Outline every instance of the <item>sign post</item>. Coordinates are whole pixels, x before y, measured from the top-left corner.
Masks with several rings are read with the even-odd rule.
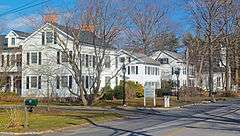
[[[144,108],[146,105],[146,98],[153,98],[154,108],[156,106],[156,102],[155,91],[155,86],[151,85],[145,85],[144,88]]]

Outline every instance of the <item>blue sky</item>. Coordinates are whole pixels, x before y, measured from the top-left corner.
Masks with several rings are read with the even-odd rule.
[[[46,7],[50,9],[53,9],[58,11],[63,12],[69,8],[73,7],[77,0],[0,0],[0,23],[1,21],[5,22],[4,25],[6,29],[4,30],[7,31],[10,29],[16,29],[26,31],[30,31],[29,27],[24,22],[24,18],[41,16],[39,15],[43,12]],[[169,6],[169,18],[172,22],[176,28],[177,29],[175,29],[178,35],[184,34],[183,33],[191,30],[191,26],[188,20],[188,15],[184,9],[184,1],[186,0],[143,0],[143,3],[150,2],[154,2],[160,5],[161,5],[165,6],[166,1]],[[8,11],[9,11],[16,8],[21,7],[26,4],[34,5],[46,1],[46,3],[40,4],[36,6],[29,8],[27,8],[18,12],[9,13]],[[7,12],[9,14],[4,14]]]

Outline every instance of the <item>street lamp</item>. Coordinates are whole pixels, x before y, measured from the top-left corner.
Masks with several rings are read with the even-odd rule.
[[[126,93],[125,88],[126,78],[125,73],[126,75],[126,70],[125,59],[123,56],[120,61],[124,64],[122,65],[123,79],[123,106],[126,106]]]
[[[175,71],[176,76],[177,78],[177,82],[176,86],[177,90],[177,100],[179,100],[179,78],[180,72],[180,68],[177,68]]]

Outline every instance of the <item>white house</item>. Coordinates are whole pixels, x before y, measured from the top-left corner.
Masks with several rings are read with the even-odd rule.
[[[154,53],[151,57],[160,63],[161,79],[162,80],[171,80],[177,82],[177,76],[175,73],[175,72],[178,68],[180,70],[179,77],[179,87],[186,86],[187,82],[187,67],[186,62],[183,55],[173,52],[164,50],[166,51],[158,51]],[[188,73],[189,77],[189,86],[195,86],[195,75],[194,66],[190,64],[189,67]]]
[[[128,52],[124,50],[120,50],[117,54],[119,60],[117,65],[119,69],[120,68],[124,65],[123,64],[120,60],[121,58],[125,58],[126,70],[126,79],[128,80],[137,82],[143,85],[143,86],[147,84],[154,85],[155,85],[156,88],[160,88],[161,81],[160,68],[160,63],[151,58],[146,56],[146,55],[140,53]],[[119,71],[119,81],[123,79],[122,71]]]

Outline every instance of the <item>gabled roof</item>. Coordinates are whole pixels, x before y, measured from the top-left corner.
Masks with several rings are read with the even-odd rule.
[[[29,33],[21,31],[15,30],[11,30],[18,35],[20,37],[26,38],[27,37],[31,35],[31,33]]]
[[[155,65],[159,65],[161,64],[157,61],[149,57],[144,54],[140,53],[134,53],[136,52],[131,53],[125,50],[122,49],[118,52],[122,52],[140,61],[146,64]]]
[[[154,53],[157,55],[157,58],[163,53],[176,60],[184,61],[184,56],[178,53],[170,51],[165,50],[163,51],[158,51]]]

